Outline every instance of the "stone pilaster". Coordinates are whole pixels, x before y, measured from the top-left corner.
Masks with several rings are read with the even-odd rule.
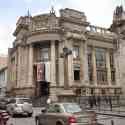
[[[107,74],[107,81],[110,86],[111,86],[111,73],[110,60],[110,56],[109,49],[107,49],[106,54],[106,62]]]
[[[56,86],[56,63],[55,50],[55,41],[51,41],[51,82],[50,86]]]
[[[31,45],[29,45],[29,58],[28,62],[29,60],[28,69],[28,82],[27,86],[32,86],[33,84],[33,46]]]
[[[96,65],[96,61],[95,48],[93,46],[92,51],[92,63],[93,75],[93,79],[94,85],[98,86],[97,85],[97,78]]]
[[[64,58],[60,56],[62,55],[60,54],[63,54],[63,42],[61,41],[59,41],[59,86],[64,86]]]

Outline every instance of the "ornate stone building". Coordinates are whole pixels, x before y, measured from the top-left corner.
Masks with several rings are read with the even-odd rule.
[[[113,22],[111,26],[110,30],[116,34],[116,46],[117,50],[115,55],[117,56],[114,58],[117,58],[117,65],[119,72],[119,81],[117,81],[121,84],[122,88],[122,92],[124,97],[125,95],[125,59],[124,61],[125,53],[125,11],[124,11],[122,6],[117,6],[115,11],[114,12],[113,18]]]
[[[16,29],[13,36],[17,37],[13,43],[13,48],[9,48],[8,74],[8,94],[15,96],[17,95],[26,96],[40,96],[48,94],[48,89],[44,91],[49,85],[49,94],[52,100],[56,100],[60,97],[71,97],[77,94],[82,96],[97,95],[117,95],[121,94],[121,89],[119,73],[119,67],[117,66],[118,58],[114,58],[117,56],[116,46],[117,40],[117,34],[109,31],[109,30],[104,28],[91,25],[87,20],[84,12],[80,12],[75,10],[67,8],[60,10],[60,17],[57,17],[53,9],[48,14],[44,14],[33,16],[29,16],[20,17],[16,25]]]

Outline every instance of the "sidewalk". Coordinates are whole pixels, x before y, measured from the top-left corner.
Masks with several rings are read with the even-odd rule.
[[[98,107],[94,107],[93,109],[89,109],[89,110],[93,110],[94,111],[98,114],[106,115],[120,117],[125,117],[125,107],[114,107],[113,105],[112,111],[109,106],[101,106],[100,108]]]

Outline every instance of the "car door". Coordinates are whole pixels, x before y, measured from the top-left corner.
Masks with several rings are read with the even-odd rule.
[[[15,108],[14,103],[15,105],[16,101],[15,99],[10,99],[10,100],[7,105],[7,110],[9,113],[9,114],[13,115],[14,111],[14,106]]]
[[[61,114],[60,106],[57,104],[53,104],[49,106],[47,114],[47,121],[46,119],[47,124],[45,125],[56,125],[56,122],[59,117],[60,112]]]

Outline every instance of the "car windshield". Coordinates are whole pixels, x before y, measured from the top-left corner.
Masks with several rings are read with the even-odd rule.
[[[67,113],[72,113],[81,112],[82,110],[78,104],[72,103],[66,103],[62,105],[64,106],[64,108]]]
[[[31,100],[29,99],[19,99],[18,98],[17,103],[22,104],[25,102],[31,103]]]

